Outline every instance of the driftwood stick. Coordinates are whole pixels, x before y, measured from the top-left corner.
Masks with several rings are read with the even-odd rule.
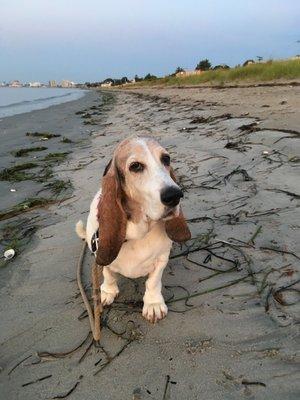
[[[101,298],[100,287],[100,276],[102,271],[102,267],[97,265],[95,261],[92,268],[92,279],[93,293],[92,298],[93,296],[94,312],[94,329],[93,334],[95,342],[100,340],[100,318],[102,310]]]
[[[86,248],[86,242],[84,242],[78,263],[77,268],[77,282],[84,304],[87,311],[92,332],[95,341],[100,341],[100,319],[102,308],[100,293],[100,281],[102,274],[102,267],[97,265],[95,262],[92,268],[92,280],[93,292],[94,312],[93,312],[86,294],[83,286],[81,277],[83,260]]]

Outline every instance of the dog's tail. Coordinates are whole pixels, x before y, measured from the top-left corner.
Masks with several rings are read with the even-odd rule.
[[[75,230],[77,234],[81,239],[85,240],[86,238],[86,230],[82,221],[83,220],[79,220],[76,224]]]

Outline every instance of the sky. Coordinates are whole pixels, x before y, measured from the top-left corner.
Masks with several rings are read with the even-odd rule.
[[[124,76],[132,77],[136,74],[143,76],[148,73],[162,76],[173,72],[178,65],[186,69],[194,69],[197,63],[202,59],[208,58],[213,65],[224,63],[232,66],[260,56],[269,59],[283,58],[300,54],[300,0],[122,0],[0,0],[0,82],[17,79],[23,82],[57,80],[67,79],[77,82],[100,81],[108,77],[116,78]]]

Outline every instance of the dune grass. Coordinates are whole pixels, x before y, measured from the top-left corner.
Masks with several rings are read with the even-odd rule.
[[[130,86],[136,87],[145,86],[154,86],[158,85],[167,86],[180,86],[193,85],[210,84],[219,85],[243,83],[250,83],[272,81],[282,79],[288,79],[288,80],[300,78],[300,60],[296,59],[297,60],[275,61],[269,61],[265,63],[261,63],[251,64],[247,66],[228,69],[224,69],[204,71],[201,75],[195,75],[183,77],[170,76],[147,81],[142,81]]]

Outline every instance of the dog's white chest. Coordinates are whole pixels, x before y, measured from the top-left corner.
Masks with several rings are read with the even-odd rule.
[[[166,234],[162,223],[157,223],[147,234],[140,239],[128,239],[122,246],[118,256],[109,267],[114,272],[120,273],[122,275],[129,278],[136,278],[148,275],[155,267],[155,263],[162,258],[168,257],[172,243]]]

